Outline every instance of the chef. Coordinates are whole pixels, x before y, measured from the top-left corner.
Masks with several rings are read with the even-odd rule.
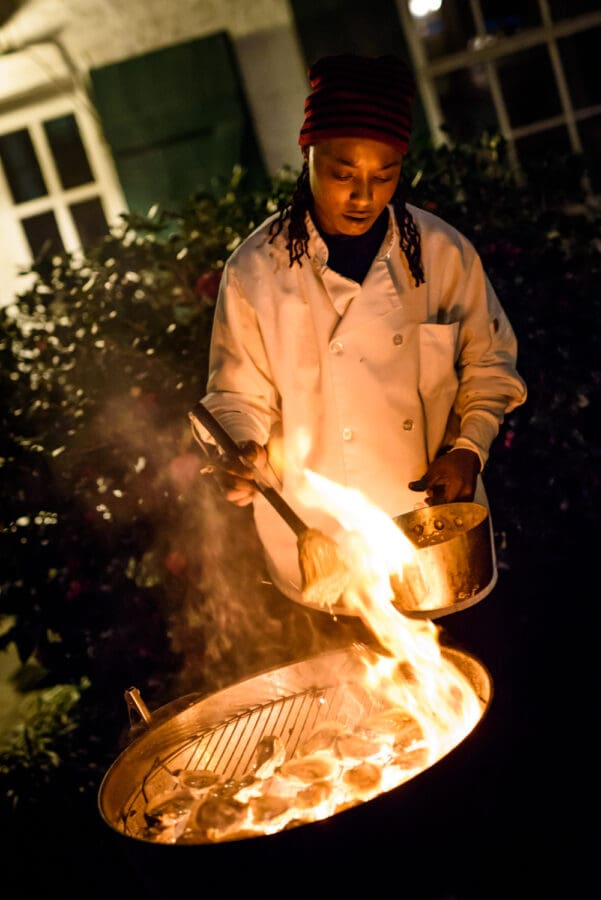
[[[302,473],[308,469],[337,484],[355,489],[392,518],[429,503],[487,500],[482,479],[491,446],[506,415],[526,400],[526,387],[516,368],[517,339],[472,244],[455,228],[434,214],[408,203],[401,173],[411,134],[411,107],[416,87],[410,70],[400,58],[343,55],[321,58],[309,70],[310,87],[299,137],[303,166],[291,201],[259,226],[231,255],[224,268],[213,323],[207,389],[202,401],[237,442],[246,458],[265,471],[290,505],[314,527],[335,536],[337,524],[325,509],[307,502]],[[303,604],[296,535],[254,487],[252,473],[232,457],[224,458],[220,477],[227,499],[241,507],[250,503],[272,584],[289,599]],[[345,614],[344,604],[331,611]]]

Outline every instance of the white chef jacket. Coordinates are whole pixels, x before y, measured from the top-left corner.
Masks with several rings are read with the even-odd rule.
[[[305,507],[297,493],[299,471],[303,466],[337,483],[358,490],[370,501],[392,517],[424,505],[424,496],[408,489],[408,482],[421,478],[441,446],[465,447],[478,453],[482,468],[505,415],[526,400],[526,386],[516,370],[517,338],[470,242],[454,228],[430,212],[408,206],[420,232],[425,283],[416,288],[400,245],[398,227],[391,206],[387,233],[362,285],[328,268],[328,249],[308,214],[309,255],[290,267],[285,230],[269,244],[271,216],[234,251],[224,267],[214,318],[206,396],[202,400],[237,442],[251,439],[268,446],[270,459],[278,474],[277,489],[307,525],[335,537],[338,524],[324,509]],[[296,534],[259,493],[254,499],[254,516],[269,572],[276,586],[290,598],[303,603]],[[476,499],[487,502],[481,482]]]

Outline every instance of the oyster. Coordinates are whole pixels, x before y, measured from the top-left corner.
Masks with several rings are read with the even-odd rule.
[[[302,812],[314,810],[317,814],[318,808],[329,802],[336,789],[331,781],[316,781],[298,791],[295,798],[294,804],[297,810]]]
[[[182,789],[191,793],[194,797],[198,798],[203,796],[223,782],[223,777],[217,773],[212,771],[203,769],[189,770],[179,770],[177,776],[179,785]]]
[[[327,751],[331,750],[337,737],[346,733],[347,730],[342,723],[335,721],[327,721],[322,723],[312,731],[307,739],[300,748],[299,752],[303,755],[310,755],[322,751]]]
[[[261,739],[258,743],[255,750],[252,769],[256,778],[266,778],[272,776],[276,770],[284,761],[286,757],[286,748],[281,738],[274,735],[269,735]]]
[[[145,818],[150,828],[166,828],[177,824],[189,816],[195,801],[195,797],[190,791],[182,790],[174,790],[160,793],[148,802],[144,811]]]
[[[201,800],[190,818],[189,825],[205,836],[210,841],[219,841],[243,830],[248,823],[248,806],[230,797],[208,797],[207,799]]]
[[[255,797],[250,800],[249,805],[253,823],[265,829],[272,830],[275,826],[279,831],[292,817],[294,811],[290,804],[289,799],[280,796],[272,795]]]
[[[360,796],[363,800],[372,796],[381,788],[382,782],[382,772],[379,766],[367,761],[364,761],[353,767],[348,769],[344,772],[342,780],[345,786],[349,788],[353,797]]]
[[[372,740],[359,734],[350,733],[341,735],[335,739],[334,751],[336,755],[345,765],[366,760],[374,760],[378,759],[383,760],[391,754],[385,749],[386,745],[380,740]]]
[[[319,781],[333,779],[339,774],[339,763],[333,759],[319,754],[314,755],[294,758],[282,764],[279,771],[280,775],[306,785]]]
[[[402,707],[392,707],[376,713],[365,719],[357,726],[356,730],[373,739],[387,740],[396,747],[405,744],[409,744],[417,738],[423,738],[422,729],[415,717]]]

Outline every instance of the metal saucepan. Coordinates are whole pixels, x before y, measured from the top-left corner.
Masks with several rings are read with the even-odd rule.
[[[464,502],[437,505],[420,509],[399,516],[393,519],[416,549],[415,565],[405,566],[402,581],[394,583],[396,599],[393,604],[406,615],[435,619],[474,605],[490,593],[497,581],[497,573],[491,524],[487,508],[479,503]]]

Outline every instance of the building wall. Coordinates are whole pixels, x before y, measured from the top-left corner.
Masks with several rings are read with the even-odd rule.
[[[288,0],[74,0],[0,0],[0,134],[31,127],[31,117],[44,107],[52,109],[59,97],[70,96],[80,127],[92,140],[88,150],[101,191],[108,224],[116,225],[127,205],[116,169],[114,157],[92,100],[90,71],[225,31],[230,37],[245,98],[254,128],[254,135],[267,173],[274,174],[283,166],[300,167],[301,158],[297,140],[308,86],[304,60]],[[16,293],[27,287],[31,279],[18,273],[31,262],[31,253],[7,199],[11,195],[0,170],[0,227],[4,235],[0,247],[0,305],[9,304]]]
[[[75,71],[84,74],[89,70],[167,46],[224,30],[228,31],[233,41],[246,93],[266,167],[274,174],[282,165],[299,165],[299,151],[296,143],[307,86],[305,67],[288,0],[170,0],[127,0],[126,4],[119,0],[29,0],[4,24],[4,45],[12,38],[17,42],[37,34],[52,33],[53,23],[64,24],[58,35],[63,49],[52,43],[35,42],[21,50],[0,56],[0,111],[42,91],[48,91]],[[0,30],[0,50],[3,42]]]

